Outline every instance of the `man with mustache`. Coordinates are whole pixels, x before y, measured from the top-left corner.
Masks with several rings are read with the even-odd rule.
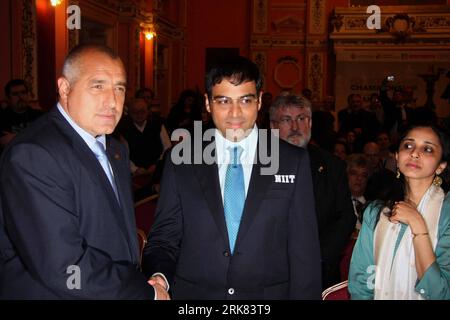
[[[341,254],[352,233],[355,224],[355,220],[345,168],[345,163],[330,153],[310,143],[311,136],[312,120],[311,104],[306,98],[293,95],[280,95],[273,103],[270,110],[271,124],[271,129],[278,129],[280,138],[294,145],[308,150],[310,160],[316,211],[318,223],[319,235],[322,257],[322,285],[323,289],[340,282],[340,274],[339,265]],[[303,197],[300,193],[297,197]]]

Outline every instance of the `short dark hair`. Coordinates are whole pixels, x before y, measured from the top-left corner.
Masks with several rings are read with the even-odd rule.
[[[109,47],[104,45],[94,44],[81,44],[74,47],[69,53],[66,57],[64,61],[62,73],[67,78],[72,70],[71,69],[81,56],[87,52],[92,51],[98,52],[103,54],[114,60],[119,59],[120,61],[120,57]]]
[[[152,89],[144,87],[145,88],[141,88],[137,90],[135,94],[135,98],[142,98],[144,93],[147,92],[149,92],[151,95],[151,99],[155,98],[154,97],[154,93]]]
[[[254,81],[256,86],[258,96],[262,86],[262,80],[258,66],[250,60],[241,56],[228,56],[217,61],[207,72],[205,78],[205,88],[209,99],[212,99],[212,87],[217,84],[221,83],[222,79],[226,79],[236,86],[245,82]]]
[[[28,92],[28,86],[24,79],[12,79],[5,85],[4,90],[6,97],[10,97],[12,87],[21,86],[21,85],[25,86],[25,87]]]

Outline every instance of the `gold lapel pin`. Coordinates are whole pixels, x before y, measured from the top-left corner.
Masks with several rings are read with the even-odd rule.
[[[319,173],[323,172],[324,168],[325,167],[321,166],[318,168],[318,172],[321,172]]]
[[[114,157],[116,160],[120,160],[120,154],[116,153],[114,156]]]

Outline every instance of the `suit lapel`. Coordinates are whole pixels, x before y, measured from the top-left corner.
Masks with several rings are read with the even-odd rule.
[[[246,199],[239,229],[236,241],[236,249],[238,249],[240,243],[244,238],[252,223],[257,215],[260,206],[264,199],[267,190],[274,178],[273,175],[262,175],[261,170],[262,166],[258,157],[260,145],[259,141],[260,137],[258,135],[258,143],[255,156],[257,160],[253,166]],[[270,139],[267,144],[270,153],[271,146],[270,145]]]
[[[227,248],[229,245],[229,241],[220,186],[218,171],[218,165],[215,163],[211,165],[203,164],[193,165],[195,173],[197,177],[209,208],[219,230],[222,236],[226,241]],[[261,175],[261,170],[262,166],[258,158],[256,162],[253,166],[252,172],[242,217],[236,241],[236,248],[238,248],[239,244],[244,238],[246,233],[257,215],[260,206],[265,196],[267,190],[274,178],[272,175]],[[255,158],[259,153],[259,142],[256,151]],[[270,143],[267,143],[268,148],[270,154]]]
[[[213,164],[194,164],[193,166],[195,174],[199,181],[202,191],[211,213],[221,234],[226,243],[229,247],[229,242],[227,229],[225,220],[224,211],[219,179],[217,162]]]
[[[112,207],[112,211],[115,218],[126,239],[130,238],[124,226],[126,225],[124,217],[112,187],[102,167],[86,143],[70,125],[57,109],[52,111],[53,113],[53,118],[56,124],[63,134],[67,136],[71,140],[75,155],[81,164],[90,174],[92,182],[99,185],[100,189],[104,191],[109,203]],[[117,171],[117,167],[115,171],[112,164],[115,175]]]
[[[136,232],[136,226],[134,222],[135,221],[134,210],[131,211],[127,209],[133,207],[133,200],[130,196],[130,189],[131,187],[129,179],[123,175],[130,173],[128,167],[121,171],[120,167],[124,162],[129,163],[124,160],[117,145],[112,143],[109,136],[106,140],[107,144],[107,149],[108,158],[112,168],[120,203],[118,203],[113,190],[115,202],[120,205],[119,211],[122,218],[126,217],[124,220],[124,225],[127,229],[129,242],[131,242],[132,250],[131,250],[134,261],[138,261],[138,257],[136,255],[139,249],[139,245],[137,241]],[[128,187],[128,191],[124,189]],[[109,180],[108,183],[110,185]]]
[[[318,150],[313,146],[309,145],[307,149],[310,159],[310,163],[312,175],[314,189],[320,190],[318,186],[320,181],[320,175],[324,175],[325,165],[321,160],[318,154]]]
[[[123,198],[124,194],[124,190],[122,190],[123,177],[119,174],[123,171],[119,169],[120,161],[122,161],[121,156],[120,150],[116,146],[112,144],[110,139],[107,135],[106,140],[106,151],[110,165],[111,165],[118,194],[118,199],[113,195],[116,202],[120,207],[124,200]],[[114,191],[111,186],[112,191],[114,194]],[[109,187],[111,185],[109,182]]]

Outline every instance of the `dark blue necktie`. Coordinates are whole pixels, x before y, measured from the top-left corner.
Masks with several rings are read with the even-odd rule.
[[[224,204],[225,218],[227,226],[231,252],[233,254],[236,239],[243,211],[245,200],[245,188],[243,170],[240,159],[240,157],[243,151],[242,147],[238,146],[233,148],[229,148],[231,161],[227,168],[225,179],[224,194]]]

